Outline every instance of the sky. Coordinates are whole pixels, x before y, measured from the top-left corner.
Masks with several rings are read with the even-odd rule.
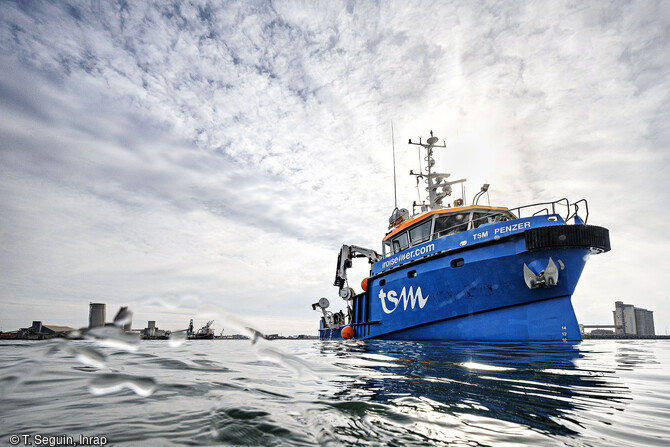
[[[399,207],[409,208],[418,199],[415,180],[406,174],[418,169],[417,150],[406,141],[435,134],[448,145],[436,154],[437,166],[457,178],[467,178],[466,197],[471,199],[484,182],[491,183],[490,204],[511,207],[561,198],[589,200],[589,223],[610,229],[612,252],[590,257],[572,301],[580,323],[611,324],[614,301],[620,300],[654,311],[657,334],[665,334],[670,323],[670,292],[661,279],[670,271],[670,236],[666,230],[670,189],[670,4],[662,1],[412,1],[121,1],[93,2],[63,0],[0,2],[0,326],[7,331],[29,326],[32,320],[78,327],[88,324],[88,302],[106,302],[108,321],[122,304],[132,308],[136,329],[155,319],[160,328],[183,329],[193,317],[197,326],[211,315],[234,315],[266,333],[315,334],[319,318],[310,305],[327,296],[335,310],[344,306],[333,284],[337,255],[343,242],[380,250],[394,204],[392,147],[395,143]],[[362,260],[351,276],[354,289],[368,268]],[[226,320],[213,324],[217,331],[227,326]]]

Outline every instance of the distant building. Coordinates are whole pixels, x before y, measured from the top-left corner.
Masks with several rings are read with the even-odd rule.
[[[614,335],[615,332],[613,330],[603,329],[595,329],[590,332],[591,335]]]
[[[159,329],[156,325],[156,321],[148,321],[147,327],[142,332],[142,336],[149,339],[156,338],[168,338],[170,335],[170,331],[166,330]]]
[[[232,334],[230,335],[224,335],[216,336],[215,338],[221,339],[232,340],[239,340],[243,339],[244,340],[248,340],[249,338],[248,336],[239,334]]]
[[[655,331],[653,319],[653,311],[649,311],[641,308],[637,308],[630,304],[625,304],[621,301],[616,301],[613,313],[614,321],[616,327],[616,334],[621,335],[655,335]]]
[[[52,336],[68,333],[75,330],[68,326],[44,324],[40,321],[33,321],[31,326],[27,328],[21,328],[18,332],[20,337],[24,337],[32,335],[48,335]]]
[[[637,332],[638,335],[655,335],[655,330],[653,318],[653,312],[645,309],[635,308],[635,316]]]

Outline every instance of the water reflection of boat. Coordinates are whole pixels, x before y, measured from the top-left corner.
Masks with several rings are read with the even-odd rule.
[[[348,359],[352,365],[364,365],[369,372],[336,392],[335,400],[347,402],[366,402],[382,404],[387,413],[409,415],[416,414],[417,424],[422,420],[432,422],[433,436],[461,445],[462,440],[465,446],[487,432],[487,428],[521,438],[529,445],[548,445],[546,435],[574,437],[584,435],[578,425],[588,423],[597,414],[615,416],[626,410],[632,399],[630,391],[612,369],[607,367],[582,369],[578,365],[581,358],[595,354],[580,350],[579,344],[546,342],[489,342],[485,343],[432,341],[420,342],[371,340],[355,345],[323,344],[323,354]],[[459,439],[458,431],[448,430],[450,420],[455,425],[469,420],[472,433],[460,433],[467,439]],[[444,435],[453,437],[441,438],[441,428]],[[446,422],[443,427],[435,421]],[[587,442],[579,445],[593,445]]]
[[[588,225],[588,205],[584,199],[571,203],[566,199],[512,208],[478,205],[479,199],[489,191],[486,183],[468,207],[465,203],[465,195],[451,203],[443,203],[452,192],[452,185],[465,183],[465,179],[446,181],[450,174],[434,172],[433,148],[445,148],[432,136],[425,142],[411,143],[426,151],[426,167],[419,173],[409,173],[426,181],[427,202],[414,203],[411,218],[408,210],[395,208],[389,221],[389,231],[382,240],[382,253],[352,245],[343,245],[338,258],[334,285],[338,287],[340,297],[345,300],[347,313],[325,311],[330,302],[324,297],[311,307],[323,314],[320,323],[320,338],[325,339],[340,338],[414,340],[476,340],[499,341],[526,340],[581,340],[581,332],[570,300],[589,255],[610,251],[609,231],[605,228]],[[369,278],[362,280],[362,293],[356,293],[348,284],[347,271],[354,258],[366,258],[371,265]]]
[[[204,339],[214,339],[215,331],[211,326],[213,322],[213,320],[210,321],[196,332],[194,332],[193,321],[191,318],[187,332],[187,339],[197,339],[195,340]]]

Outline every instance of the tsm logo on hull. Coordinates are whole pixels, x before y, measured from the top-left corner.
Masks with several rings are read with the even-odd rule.
[[[404,310],[407,310],[408,302],[413,310],[418,302],[419,309],[421,309],[425,306],[428,296],[424,298],[421,291],[420,285],[415,292],[412,286],[408,288],[403,287],[399,297],[396,291],[392,290],[385,292],[381,288],[378,297],[379,295],[383,311],[387,314],[394,312],[398,307],[402,300]],[[391,309],[387,305],[387,300],[392,305]]]

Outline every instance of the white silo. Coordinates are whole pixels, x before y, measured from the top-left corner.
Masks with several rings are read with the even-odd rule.
[[[89,328],[104,326],[106,319],[106,305],[103,303],[90,303],[89,322]]]

